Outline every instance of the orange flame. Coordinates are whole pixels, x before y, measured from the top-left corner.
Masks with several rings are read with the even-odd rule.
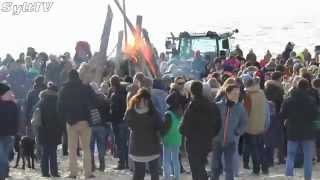
[[[150,70],[153,75],[156,75],[156,68],[153,62],[153,54],[152,47],[143,41],[143,39],[138,36],[135,36],[135,38],[131,40],[125,48],[125,53],[130,56],[133,62],[134,63],[138,63],[138,57],[140,52]]]

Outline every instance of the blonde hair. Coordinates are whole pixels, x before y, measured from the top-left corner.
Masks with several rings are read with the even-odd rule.
[[[219,90],[217,94],[217,97],[223,95],[225,95],[226,91],[226,89],[229,85],[233,85],[238,83],[237,82],[235,78],[231,77],[230,77],[226,80],[225,80],[223,84]]]

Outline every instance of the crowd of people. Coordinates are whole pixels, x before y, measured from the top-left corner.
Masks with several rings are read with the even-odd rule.
[[[25,56],[23,52],[16,60],[9,55],[0,62],[0,178],[2,180],[9,176],[9,164],[14,158],[14,145],[19,137],[29,137],[35,140],[36,159],[40,162],[42,177],[60,177],[57,159],[57,147],[62,144],[63,156],[69,157],[69,173],[66,178],[77,178],[79,171],[77,161],[78,155],[83,157],[84,178],[94,178],[94,170],[105,171],[107,150],[119,160],[116,170],[129,169],[133,171],[132,180],[144,180],[147,168],[152,180],[158,180],[161,172],[166,180],[172,179],[180,180],[185,169],[182,164],[184,152],[186,152],[193,180],[217,180],[224,174],[226,180],[232,180],[239,175],[240,166],[252,170],[253,175],[268,174],[271,167],[277,164],[285,164],[285,175],[292,179],[294,167],[304,167],[304,176],[306,180],[312,180],[312,167],[314,161],[320,162],[320,113],[320,74],[318,52],[316,52],[314,58],[306,48],[301,54],[294,52],[294,44],[289,41],[283,53],[275,56],[268,50],[260,62],[252,49],[245,58],[239,45],[228,57],[224,54],[206,63],[194,63],[194,67],[201,67],[202,81],[189,79],[181,76],[170,79],[152,79],[139,72],[132,77],[128,76],[122,77],[115,75],[99,84],[89,80],[81,69],[86,62],[74,62],[68,52],[60,56],[37,53],[31,47]],[[165,54],[161,54],[159,65],[161,71],[165,71],[167,64]],[[200,61],[202,55],[198,51],[195,55],[196,61]],[[210,173],[205,170],[209,165]]]

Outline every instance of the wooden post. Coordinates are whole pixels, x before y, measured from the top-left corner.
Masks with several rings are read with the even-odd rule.
[[[123,37],[124,33],[123,31],[119,31],[118,36],[117,49],[116,53],[116,57],[120,57],[122,52],[123,41]]]
[[[155,69],[155,73],[154,71],[155,74],[152,73],[152,74],[154,77],[155,78],[159,78],[160,76],[160,70],[156,61],[153,46],[150,41],[149,35],[147,30],[145,29],[143,29],[142,32],[145,42],[148,46],[150,49],[152,53],[151,61],[152,65]],[[151,72],[152,72],[151,68],[150,71]]]
[[[125,0],[123,0],[123,4],[124,18],[124,31],[125,43],[125,47],[127,47],[128,43],[128,39],[127,26],[127,22],[125,17],[126,15],[126,4]]]
[[[102,57],[106,57],[108,46],[109,39],[111,30],[111,26],[113,17],[113,13],[111,8],[109,4],[108,7],[108,12],[106,17],[104,26],[102,36],[101,35],[100,51]]]
[[[120,70],[120,64],[122,60],[122,55],[121,57],[122,53],[123,37],[123,31],[119,31],[118,36],[117,48],[116,53],[116,60],[115,64],[116,74],[120,75],[119,74]]]
[[[136,33],[137,37],[137,38],[141,38],[142,28],[142,21],[143,17],[140,15],[139,14],[136,18],[136,29],[137,35]]]
[[[136,18],[136,33],[134,34],[133,35],[136,41],[137,44],[138,42],[141,46],[142,40],[141,42],[142,39],[141,37],[142,23],[142,16],[138,15]],[[142,54],[139,48],[139,55],[140,54],[137,59],[138,60],[136,66],[136,72],[145,72],[145,64],[144,60],[145,61]],[[140,48],[142,47],[139,47],[139,44],[138,47]]]
[[[116,5],[119,9],[121,13],[126,20],[126,22],[132,33],[135,34],[136,32],[136,30],[134,26],[129,19],[126,14],[124,10],[122,9],[118,0],[114,0],[114,1]]]

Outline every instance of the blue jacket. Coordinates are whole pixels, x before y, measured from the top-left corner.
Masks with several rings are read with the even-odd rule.
[[[167,106],[166,99],[168,95],[165,91],[158,89],[152,89],[151,92],[151,97],[153,104],[155,108],[158,112],[160,116],[161,120],[164,120],[164,115],[167,109]]]
[[[218,142],[224,144],[235,143],[235,141],[236,137],[241,135],[245,133],[248,116],[242,104],[240,103],[234,104],[229,110],[229,117],[230,118],[226,119],[227,106],[225,98],[217,103],[218,109],[219,107],[222,122],[221,124],[221,128],[219,132],[217,137],[215,138],[215,142]]]

